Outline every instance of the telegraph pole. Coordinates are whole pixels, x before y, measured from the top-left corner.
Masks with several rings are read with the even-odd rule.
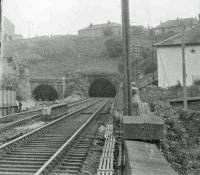
[[[187,94],[186,79],[186,75],[187,77],[186,72],[185,57],[185,27],[183,23],[182,28],[182,64],[183,80],[183,94],[184,110],[186,111],[188,110],[187,99]]]
[[[3,3],[2,5],[2,0],[0,0],[0,36],[1,34],[0,41],[0,61],[2,61],[1,58],[1,54],[2,40],[3,40],[2,37],[3,39],[2,32],[2,7]]]
[[[129,0],[121,0],[122,12],[122,29],[123,47],[123,53],[124,65],[125,70],[124,68],[125,86],[124,90],[125,100],[125,112],[124,110],[125,115],[131,116],[132,114],[132,104],[131,81],[131,68],[130,53],[130,49],[129,32],[130,28],[129,23]]]
[[[2,27],[1,25],[2,21],[2,4],[3,6],[2,1],[4,0],[0,0],[0,33],[2,30],[1,26]]]

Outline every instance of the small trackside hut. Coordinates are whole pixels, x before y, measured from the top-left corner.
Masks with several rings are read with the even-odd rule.
[[[7,115],[13,114],[17,112],[18,110],[18,106],[16,102],[16,92],[10,88],[2,88],[4,89],[0,89],[0,117]]]

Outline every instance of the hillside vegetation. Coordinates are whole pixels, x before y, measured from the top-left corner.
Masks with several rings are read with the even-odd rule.
[[[110,58],[109,54],[108,54],[104,44],[105,40],[104,38],[82,38],[74,36],[65,36],[61,37],[43,38],[41,37],[32,39],[20,40],[6,43],[4,46],[3,51],[4,56],[13,56],[21,66],[22,65],[28,68],[32,77],[59,77],[64,75],[69,72],[78,71],[92,71],[109,72],[113,73],[118,71],[118,64],[119,58]]]

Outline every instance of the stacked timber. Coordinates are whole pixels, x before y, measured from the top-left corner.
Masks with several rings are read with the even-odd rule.
[[[6,89],[5,91],[5,89],[1,89],[0,92],[0,117],[3,116],[12,114],[17,112],[18,108],[18,106],[16,104],[16,92],[13,90]]]

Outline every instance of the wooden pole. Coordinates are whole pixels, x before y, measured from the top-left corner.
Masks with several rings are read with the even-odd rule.
[[[2,30],[2,24],[1,26],[2,22],[2,0],[0,0],[0,33]]]
[[[185,57],[185,27],[183,23],[182,28],[182,66],[183,82],[183,94],[184,110],[186,111],[188,110],[187,99],[187,94],[186,79],[186,72]]]
[[[125,69],[124,71],[125,83],[124,93],[125,97],[125,115],[131,116],[132,114],[132,110],[131,85],[131,68],[130,53],[130,49],[129,32],[130,28],[129,23],[129,0],[121,0],[122,10],[122,29],[123,47],[123,54]]]
[[[3,36],[2,35],[2,0],[0,0],[0,36],[1,34],[0,39],[0,59],[2,59],[1,57],[2,55],[1,54],[2,40]],[[0,60],[0,61],[1,61],[2,60]]]

